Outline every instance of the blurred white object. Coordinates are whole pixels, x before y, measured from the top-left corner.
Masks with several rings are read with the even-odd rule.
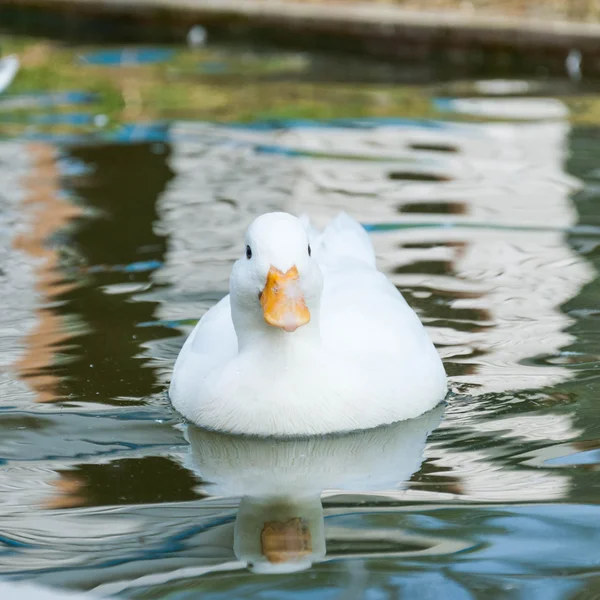
[[[18,57],[15,55],[10,55],[0,59],[0,93],[6,90],[12,82],[19,69],[20,63]]]
[[[521,80],[493,79],[495,80],[483,80],[474,82],[474,87],[477,92],[488,95],[524,94],[530,91],[530,86],[529,82]]]
[[[487,118],[492,118],[531,121],[557,119],[563,119],[568,117],[568,109],[563,103],[556,99],[550,98],[516,98],[440,98],[435,101],[436,108],[444,112],[451,112]]]
[[[206,44],[207,38],[207,32],[205,28],[199,25],[194,25],[189,31],[187,35],[187,42],[190,47],[200,47]]]
[[[582,57],[581,52],[576,49],[572,49],[569,53],[566,59],[565,64],[568,76],[572,80],[577,82],[581,81],[582,77],[581,69]]]
[[[106,126],[108,124],[109,120],[108,116],[104,114],[99,114],[94,117],[94,123],[97,127],[101,128]]]

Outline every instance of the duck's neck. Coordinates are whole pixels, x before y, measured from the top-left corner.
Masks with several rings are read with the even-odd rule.
[[[254,323],[250,322],[236,323],[236,331],[238,339],[238,349],[240,353],[251,349],[260,351],[263,356],[268,356],[275,360],[296,352],[310,352],[310,349],[321,345],[319,318],[318,311],[312,311],[310,322],[292,332],[287,332],[283,330],[269,325],[265,322]]]

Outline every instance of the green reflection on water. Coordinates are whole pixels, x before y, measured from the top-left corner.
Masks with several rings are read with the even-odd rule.
[[[23,93],[81,90],[98,94],[98,99],[84,109],[107,116],[112,125],[124,122],[187,118],[222,121],[246,121],[264,118],[318,118],[380,116],[430,116],[434,113],[421,89],[414,86],[389,84],[369,81],[371,65],[359,65],[365,73],[366,80],[358,86],[344,80],[347,74],[337,68],[334,60],[319,61],[299,53],[240,51],[209,47],[197,50],[178,48],[168,61],[155,64],[98,65],[86,64],[82,57],[95,48],[67,47],[51,42],[10,37],[3,40],[3,53],[17,53],[22,61],[22,67],[6,97]],[[23,124],[9,124],[0,122],[3,133],[17,133]],[[17,108],[15,113],[25,121],[32,111]],[[47,126],[43,130],[70,131],[68,126]],[[73,106],[56,107],[56,113],[73,111]]]

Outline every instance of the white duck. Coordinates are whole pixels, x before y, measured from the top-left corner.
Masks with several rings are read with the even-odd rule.
[[[390,281],[376,269],[374,252],[365,229],[345,214],[338,216],[319,236],[306,222],[285,213],[268,213],[257,218],[247,230],[244,256],[234,264],[230,280],[230,294],[205,314],[186,341],[176,361],[169,393],[174,407],[189,420],[203,427],[233,433],[284,436],[320,434],[369,428],[418,416],[439,403],[446,395],[446,377],[440,357],[415,313]]]

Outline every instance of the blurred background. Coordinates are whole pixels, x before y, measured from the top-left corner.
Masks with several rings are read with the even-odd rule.
[[[600,324],[600,1],[580,0],[382,2],[203,0],[3,0],[0,11],[0,579],[126,598],[290,598],[453,598],[591,599],[600,595],[600,415],[599,410]],[[243,234],[252,218],[270,209],[309,214],[319,228],[342,209],[361,222],[372,238],[379,265],[417,312],[443,357],[451,385],[447,405],[415,421],[347,437],[284,443],[234,439],[187,427],[170,407],[166,392],[176,354],[199,317],[227,293],[231,265],[243,252]],[[256,533],[267,522],[290,543],[282,551],[277,534],[258,545]]]

